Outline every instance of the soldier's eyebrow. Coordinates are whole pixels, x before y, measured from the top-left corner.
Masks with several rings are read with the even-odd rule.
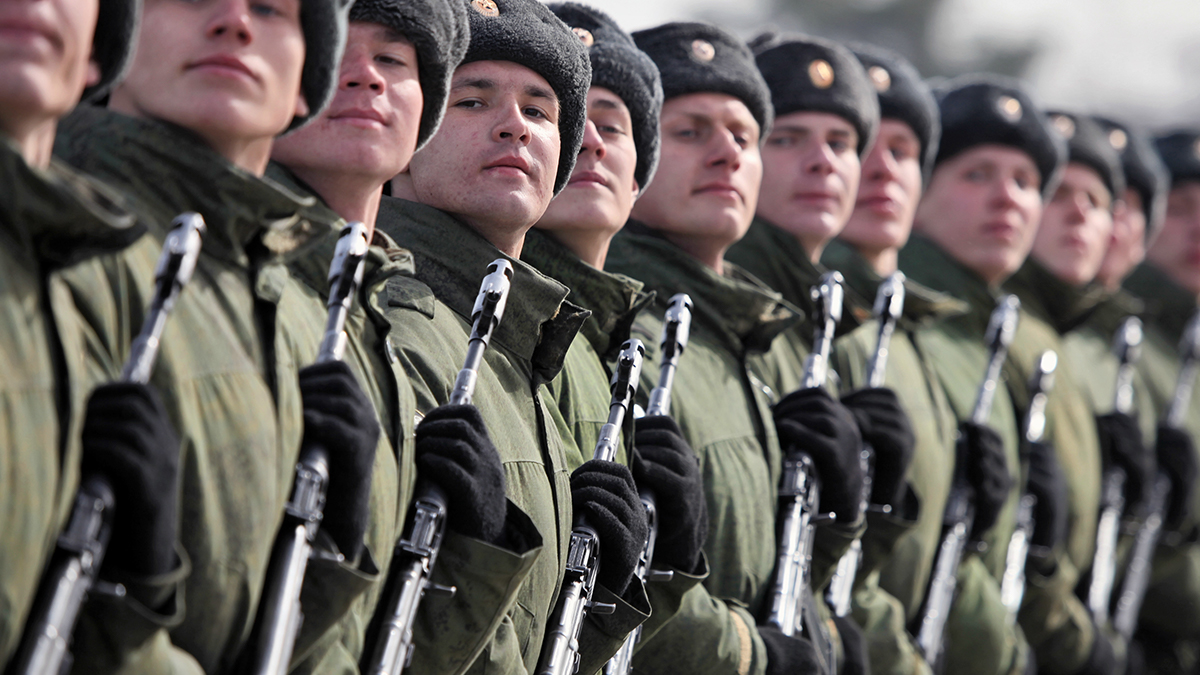
[[[553,91],[537,85],[530,85],[525,88],[525,94],[531,97],[548,99],[556,103],[557,103],[557,96]]]
[[[619,110],[620,107],[617,102],[604,98],[597,98],[590,104],[595,107],[611,110]]]
[[[479,78],[473,78],[453,83],[452,90],[457,90],[469,88],[475,89],[492,90],[497,88],[497,84],[495,80],[481,77]]]

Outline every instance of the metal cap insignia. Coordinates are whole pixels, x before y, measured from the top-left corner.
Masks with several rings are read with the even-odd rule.
[[[1000,114],[1011,122],[1016,122],[1022,117],[1022,107],[1020,102],[1011,96],[1003,95],[997,99],[996,106]]]
[[[489,17],[494,17],[499,15],[499,8],[494,0],[471,0],[471,6],[480,14]]]
[[[1126,147],[1128,143],[1128,137],[1125,131],[1118,128],[1113,128],[1108,135],[1108,139],[1112,147],[1118,151],[1123,151]]]
[[[1052,122],[1056,130],[1066,139],[1071,139],[1075,135],[1076,127],[1075,123],[1069,116],[1063,115],[1051,115]]]
[[[700,62],[711,62],[715,57],[715,47],[709,41],[701,39],[696,39],[691,44],[691,52],[693,57]]]
[[[834,72],[830,63],[822,59],[816,59],[809,64],[808,70],[808,74],[813,85],[820,89],[826,89],[833,85],[834,79]]]
[[[889,72],[885,68],[876,65],[868,68],[868,74],[876,90],[881,93],[888,91],[890,89],[892,82]]]
[[[586,29],[579,27],[572,27],[571,30],[580,40],[585,46],[590,47],[594,44],[594,37],[592,33]]]

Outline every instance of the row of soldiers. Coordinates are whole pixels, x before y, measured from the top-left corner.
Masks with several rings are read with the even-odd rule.
[[[8,188],[0,191],[0,655],[7,672],[53,672],[29,654],[43,643],[76,673],[392,672],[437,673],[891,673],[1046,674],[1184,673],[1200,668],[1200,512],[1195,508],[1200,401],[1188,398],[1195,373],[1200,265],[1200,130],[1153,138],[1116,121],[1042,109],[1017,81],[978,75],[930,87],[895,53],[802,35],[767,33],[747,43],[714,24],[677,22],[629,34],[593,6],[508,0],[39,0],[0,3],[0,159]],[[45,621],[62,560],[95,577],[76,619]],[[100,513],[104,536],[79,539],[78,506]],[[279,554],[297,541],[302,576],[287,576]],[[398,639],[387,670],[376,670],[381,635]],[[286,647],[260,662],[280,624]],[[406,618],[393,600],[418,584]]]

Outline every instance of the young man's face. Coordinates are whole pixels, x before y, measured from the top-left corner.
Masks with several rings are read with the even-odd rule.
[[[672,241],[686,250],[725,249],[746,234],[754,214],[763,173],[759,144],[760,129],[757,121],[742,100],[725,94],[704,92],[677,96],[665,102],[661,116],[662,149],[659,168],[654,180],[633,206],[633,217],[656,229],[666,232]]]
[[[974,147],[937,165],[917,211],[914,228],[937,244],[959,262],[979,275],[990,285],[997,285],[1018,270],[1030,251],[1042,212],[1040,172],[1031,157],[1023,151],[1008,146],[988,144]]]
[[[1110,242],[1113,227],[1112,196],[1098,173],[1085,165],[1073,162],[1066,167],[1062,181],[1050,201],[1046,204],[1033,246],[1031,255],[1056,276],[1071,285],[1079,286],[1090,282],[1095,278]]]
[[[810,255],[816,258],[825,244],[842,230],[853,209],[860,178],[861,166],[857,151],[858,135],[853,125],[843,117],[823,112],[795,112],[777,118],[763,148],[764,176],[756,214],[796,237]]]
[[[273,158],[293,170],[303,173],[335,173],[346,176],[356,175],[379,185],[404,170],[415,151],[423,104],[416,49],[407,38],[380,24],[353,21],[349,27],[347,47],[340,67],[338,90],[331,104],[320,116],[301,129],[276,141],[272,151]]]
[[[1135,189],[1127,188],[1122,199],[1118,202],[1114,210],[1112,235],[1097,277],[1105,285],[1112,288],[1118,287],[1127,275],[1144,260],[1146,254],[1145,237],[1147,222],[1141,194]]]
[[[857,193],[854,211],[839,237],[858,249],[874,253],[901,248],[908,239],[922,190],[921,147],[919,139],[908,124],[894,119],[882,119],[879,135],[872,149],[863,162],[861,183]]]
[[[1189,181],[1173,186],[1168,196],[1167,213],[1162,229],[1147,252],[1147,260],[1164,271],[1178,284],[1194,294],[1200,295],[1200,182]]]
[[[93,37],[99,10],[99,0],[37,0],[16,2],[0,2],[0,132],[12,138],[27,134],[35,127],[63,116],[75,106],[86,86],[99,80],[99,69],[90,59]]]
[[[602,87],[592,86],[588,95],[588,118],[581,151],[567,187],[552,200],[545,214],[537,224],[537,228],[552,231],[581,230],[616,233],[627,220],[638,192],[638,186],[634,176],[637,164],[637,149],[633,139],[631,115],[625,103],[611,91]]]
[[[454,74],[445,119],[436,135],[411,161],[409,175],[415,200],[460,217],[477,231],[496,245],[522,234],[543,215],[553,195],[560,154],[561,141],[558,128],[559,110],[557,95],[544,78],[530,69],[509,61],[479,61],[461,65]]]
[[[287,128],[294,116],[308,112],[299,86],[307,48],[300,21],[300,0],[146,0],[136,56],[126,80],[113,91],[110,106],[119,112],[167,121],[194,131],[216,148],[245,139],[272,139]]]

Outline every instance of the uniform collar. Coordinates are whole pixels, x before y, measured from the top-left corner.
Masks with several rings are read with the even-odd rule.
[[[1022,308],[1034,316],[1050,324],[1061,336],[1083,324],[1105,295],[1103,288],[1096,284],[1074,286],[1058,278],[1043,265],[1030,256],[1022,266],[1004,285],[1007,290],[1016,294],[1022,300]]]
[[[1119,289],[1115,292],[1109,293],[1097,304],[1095,309],[1088,317],[1086,323],[1093,327],[1106,337],[1113,336],[1125,319],[1131,316],[1142,316],[1145,311],[1145,304],[1139,299],[1124,289]]]
[[[488,265],[497,258],[504,258],[513,264],[514,274],[504,316],[493,339],[499,344],[532,363],[537,374],[544,382],[552,379],[560,370],[571,342],[590,313],[566,300],[569,289],[525,263],[508,257],[469,227],[447,213],[425,205],[384,196],[376,227],[413,253],[416,278],[433,290],[438,300],[460,315],[469,318]]]
[[[1124,287],[1145,303],[1146,319],[1162,328],[1172,340],[1178,340],[1182,335],[1188,321],[1197,310],[1197,298],[1172,280],[1169,275],[1150,263],[1143,263],[1126,279]]]
[[[626,276],[607,272],[592,267],[551,236],[536,228],[529,231],[526,237],[521,259],[548,276],[570,287],[568,300],[590,311],[591,315],[584,324],[580,332],[598,354],[607,361],[615,359],[622,344],[629,339],[632,326],[638,313],[654,300],[654,292],[642,292],[643,284]]]
[[[637,277],[656,293],[658,305],[665,306],[671,296],[680,292],[689,294],[694,304],[693,314],[696,320],[713,330],[738,354],[767,351],[775,337],[799,321],[801,314],[777,293],[736,265],[726,261],[724,276],[718,274],[641,224],[631,220],[613,240],[606,267],[610,271]]]
[[[910,279],[935,291],[942,292],[965,303],[967,308],[966,318],[973,324],[977,324],[981,333],[985,330],[991,313],[997,302],[999,295],[977,274],[949,256],[944,250],[930,240],[919,235],[913,235],[906,246],[899,252],[899,266]]]

